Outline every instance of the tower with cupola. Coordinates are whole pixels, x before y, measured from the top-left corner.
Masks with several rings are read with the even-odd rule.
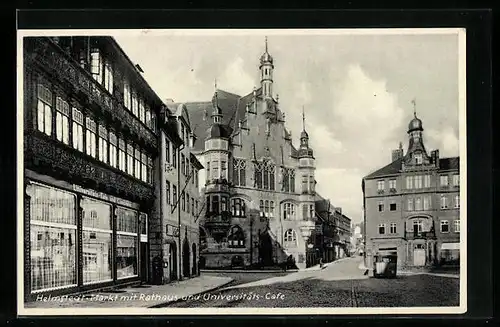
[[[403,157],[401,148],[400,151],[403,158],[403,169],[410,169],[410,170],[421,167],[430,168],[429,166],[434,166],[438,161],[438,152],[432,151],[431,155],[429,155],[426,149],[423,138],[423,132],[424,130],[422,120],[417,117],[415,100],[412,101],[414,111],[413,113],[413,117],[409,123],[407,132],[409,140],[408,141],[408,146],[406,154]]]
[[[313,222],[315,217],[315,212],[314,208],[315,202],[315,193],[316,195],[315,187],[316,183],[315,176],[315,160],[313,150],[309,145],[309,136],[305,127],[305,118],[304,107],[303,109],[302,115],[303,121],[303,129],[300,136],[300,145],[298,151],[298,158],[299,162],[298,167],[300,187],[300,214],[303,222],[311,222],[301,227],[301,230],[304,238],[309,238],[311,230],[310,229],[314,226]]]
[[[268,45],[267,38],[266,36],[265,43],[265,51],[262,55],[260,59],[260,67],[259,65],[261,81],[262,95],[264,99],[268,99],[272,98],[273,92],[273,69],[274,71],[273,57],[269,54],[268,49]]]
[[[223,114],[218,102],[217,85],[215,82],[215,92],[212,100],[213,108],[211,117],[212,121],[205,143],[205,150],[204,154],[206,174],[205,193],[205,217],[206,221],[205,225],[210,231],[210,233],[217,242],[223,239],[230,224],[229,205],[229,178],[230,134],[227,127],[222,123]]]

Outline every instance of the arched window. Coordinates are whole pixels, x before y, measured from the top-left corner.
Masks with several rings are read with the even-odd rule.
[[[297,236],[295,231],[291,229],[288,229],[284,234],[284,247],[288,248],[297,246]]]
[[[245,236],[243,231],[241,227],[237,226],[232,226],[230,232],[228,236],[228,246],[231,247],[239,247],[237,248],[245,247]]]
[[[292,203],[283,203],[282,206],[282,210],[283,214],[282,216],[284,220],[295,220],[295,205]]]
[[[239,198],[233,198],[231,201],[231,212],[233,216],[238,217],[245,217],[246,212],[245,214],[246,209],[245,206],[245,202],[243,199]]]

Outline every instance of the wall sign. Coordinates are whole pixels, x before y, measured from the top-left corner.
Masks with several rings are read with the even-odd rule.
[[[172,236],[176,237],[179,236],[179,228],[180,227],[168,224],[166,226],[166,233],[168,236]]]

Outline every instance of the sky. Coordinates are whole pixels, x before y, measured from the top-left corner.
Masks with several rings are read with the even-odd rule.
[[[286,114],[286,124],[297,146],[302,123],[302,105],[305,109],[306,126],[316,158],[317,191],[345,213],[355,223],[362,221],[362,200],[361,179],[369,173],[390,163],[392,150],[402,142],[405,151],[408,145],[407,126],[413,115],[414,106],[411,102],[415,98],[417,115],[423,122],[426,150],[440,149],[440,157],[459,156],[458,128],[459,98],[459,52],[457,32],[444,34],[384,33],[347,33],[326,35],[314,30],[304,33],[263,31],[233,34],[235,30],[215,33],[154,33],[147,31],[132,35],[121,34],[113,36],[133,62],[140,64],[144,71],[143,75],[161,99],[172,99],[176,102],[209,101],[213,95],[215,78],[218,88],[241,95],[247,94],[260,85],[258,65],[260,56],[264,51],[265,35],[268,35],[268,49],[274,60],[274,93],[279,95],[280,107]]]

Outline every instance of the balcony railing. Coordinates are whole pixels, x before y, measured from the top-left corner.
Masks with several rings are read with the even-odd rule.
[[[80,67],[78,63],[64,52],[61,48],[48,39],[44,38],[35,38],[24,42],[28,43],[28,50],[24,57],[25,64],[30,64],[37,63],[44,69],[48,71],[59,80],[66,81],[70,84],[76,93],[83,93],[88,97],[89,101],[95,103],[107,114],[129,128],[131,132],[142,138],[151,148],[156,149],[157,145],[156,135],[144,125],[135,117],[131,113],[124,109],[123,105],[110,95],[106,89],[91,77],[89,72]]]
[[[435,238],[436,236],[435,232],[433,231],[423,231],[419,232],[413,231],[406,231],[405,235],[407,239],[427,238]]]

